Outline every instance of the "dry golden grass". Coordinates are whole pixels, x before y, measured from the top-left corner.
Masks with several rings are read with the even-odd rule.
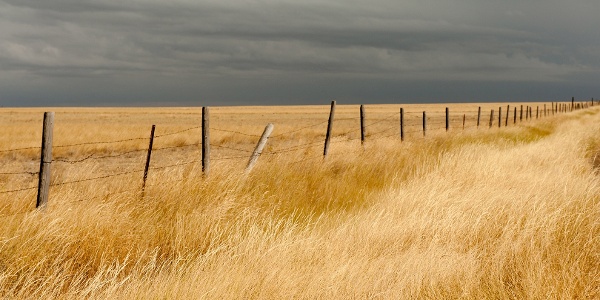
[[[320,158],[329,106],[295,107],[214,107],[211,111],[212,166],[210,176],[203,178],[197,163],[151,170],[144,199],[139,192],[147,139],[140,139],[119,143],[54,148],[55,160],[79,160],[92,156],[104,158],[72,163],[54,162],[49,208],[44,212],[34,211],[35,190],[0,194],[0,296],[8,298],[210,298],[435,298],[493,299],[600,298],[600,190],[598,172],[600,115],[595,108],[488,130],[489,109],[508,104],[484,104],[481,129],[473,128],[478,104],[449,104],[455,114],[449,134],[441,123],[445,105],[404,105],[411,132],[403,143],[397,138],[398,105],[367,106],[368,139],[364,146],[359,145],[358,106],[338,106],[333,141],[327,160]],[[200,109],[102,109],[56,109],[55,146],[148,137],[151,124],[157,124],[157,135],[191,129],[156,139],[153,157],[152,166],[159,167],[199,160],[198,146],[200,118]],[[2,109],[0,125],[7,130],[0,138],[0,150],[39,146],[42,109]],[[39,149],[0,153],[1,172],[38,171]],[[250,174],[242,173],[249,153],[230,149],[251,150],[267,122],[275,123],[275,131],[265,154]],[[0,175],[0,191],[35,186],[35,175]],[[432,117],[426,139],[418,132],[422,110]],[[59,183],[136,170],[120,176],[63,185]],[[462,111],[470,111],[466,130],[462,131]],[[294,152],[292,146],[320,142]],[[115,156],[136,149],[141,151]]]

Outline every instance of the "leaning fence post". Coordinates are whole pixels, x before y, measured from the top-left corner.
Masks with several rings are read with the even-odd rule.
[[[155,129],[155,125],[152,125],[151,133],[150,138],[145,167],[144,171],[143,178],[142,192],[144,192],[145,187],[148,173],[149,169],[153,144]]]
[[[44,114],[42,138],[41,150],[40,167],[38,185],[38,191],[36,203],[36,208],[44,209],[47,205],[48,200],[51,174],[52,152],[53,132],[54,116],[54,112],[45,112]]]
[[[328,153],[328,152],[330,141],[334,116],[335,110],[336,101],[334,100],[335,101],[331,101],[330,114],[329,113],[328,125],[327,129],[325,142],[324,147],[324,153],[323,151],[324,158]]]
[[[505,127],[509,126],[508,125],[508,121],[510,113],[510,105],[507,105],[507,108],[505,122]]]
[[[477,128],[479,128],[480,124],[481,111],[481,107],[478,107],[477,123]]]
[[[400,135],[401,141],[404,141],[404,109],[402,108],[400,108]]]
[[[365,140],[365,116],[364,105],[360,105],[360,122],[361,140],[361,144],[364,144]]]
[[[261,137],[259,141],[250,158],[245,171],[246,173],[250,172],[253,167],[257,161],[262,152],[263,149],[266,144],[269,137],[272,132],[274,127],[272,123],[269,123],[265,128]]]
[[[426,134],[426,113],[427,112],[423,111],[423,135],[425,138]]]
[[[516,124],[517,116],[517,107],[515,107],[514,110],[514,119],[513,124]]]
[[[449,109],[447,106],[445,109],[445,116],[446,114],[445,123],[446,131],[450,130],[449,129]]]
[[[494,111],[495,110],[491,109],[490,118],[489,124],[489,128],[491,128],[493,124]]]
[[[210,168],[210,132],[209,111],[209,107],[203,107],[202,110],[202,148],[201,152],[202,156],[202,171],[204,175],[208,175]]]

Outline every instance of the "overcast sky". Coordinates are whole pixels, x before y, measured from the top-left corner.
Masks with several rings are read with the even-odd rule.
[[[380,0],[361,1],[349,0],[261,1],[185,0],[0,0],[0,106],[206,105],[273,104],[325,104],[334,99],[341,103],[389,103],[553,100],[600,97],[600,3],[596,0]]]

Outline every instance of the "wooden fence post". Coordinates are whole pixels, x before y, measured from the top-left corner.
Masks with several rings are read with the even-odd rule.
[[[253,152],[253,153],[250,158],[245,171],[246,173],[250,172],[253,167],[257,161],[262,152],[263,149],[267,142],[268,138],[272,132],[274,127],[272,123],[269,123],[265,128],[257,145]]]
[[[509,126],[508,125],[508,121],[510,113],[510,105],[507,105],[507,108],[505,122],[505,127]]]
[[[517,116],[517,107],[515,107],[514,110],[514,120],[513,124],[516,124]]]
[[[547,117],[547,108],[545,103],[544,106],[544,117]]]
[[[498,118],[498,128],[501,128],[502,119],[502,115],[501,112],[502,114],[501,108],[503,107],[499,107]]]
[[[523,105],[521,105],[520,110],[520,116],[519,121],[522,122],[523,118]]]
[[[481,109],[481,107],[478,107],[478,111],[477,122],[477,128],[481,127],[480,126]]]
[[[365,116],[364,105],[360,105],[360,124],[361,140],[361,144],[364,144],[365,138]]]
[[[571,107],[571,111],[575,110],[574,109],[574,97],[572,97]]]
[[[445,114],[446,116],[445,121],[446,133],[449,129],[449,109],[447,106],[445,109]]]
[[[325,142],[323,156],[324,154],[324,158],[328,153],[329,146],[331,137],[333,121],[334,117],[336,101],[334,100],[335,101],[331,101],[330,114],[329,113],[328,125],[327,129]]]
[[[529,118],[529,106],[527,106],[526,109],[526,117],[525,115],[526,122]]]
[[[489,128],[492,128],[493,123],[494,111],[492,108],[490,115]]]
[[[462,129],[464,130],[465,129],[466,115],[467,114],[463,114],[463,121],[462,126],[463,124]]]
[[[147,157],[144,171],[143,178],[142,193],[144,192],[148,173],[149,169],[153,144],[155,129],[155,125],[152,125],[151,133],[150,138],[149,145],[147,153]]]
[[[423,111],[423,135],[425,138],[426,134],[426,113],[427,112]]]
[[[404,109],[402,108],[400,108],[400,135],[401,141],[404,141]]]
[[[40,169],[39,173],[37,197],[36,204],[36,208],[45,209],[48,201],[51,176],[52,150],[53,136],[54,112],[45,112],[44,114],[42,138],[41,148]]]
[[[532,110],[533,108],[531,107],[533,106],[529,107],[529,120],[533,120]]]
[[[201,156],[202,162],[202,171],[205,176],[209,174],[210,168],[210,132],[209,111],[209,107],[203,107],[202,110],[202,148],[201,152],[202,158]]]
[[[536,106],[536,119],[540,118],[539,117],[539,106]]]

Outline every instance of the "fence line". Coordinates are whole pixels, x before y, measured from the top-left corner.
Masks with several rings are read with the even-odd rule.
[[[468,125],[463,122],[475,120],[475,116],[480,110],[462,110],[458,111],[450,111],[450,115],[443,112],[432,112],[426,117],[428,130],[437,130],[448,129],[448,125],[460,123],[462,126],[451,127],[453,131],[463,130],[481,126],[472,124]],[[58,158],[52,161],[59,163],[76,164],[91,160],[120,157],[147,150],[149,149],[133,149],[121,153],[98,156],[93,154],[77,159]],[[287,147],[268,150],[263,153],[271,156],[281,154],[312,149],[323,145],[323,140],[294,145]],[[49,184],[53,187],[105,179],[124,175],[144,172],[144,170],[135,170]],[[365,136],[371,140],[379,140],[394,137],[399,137],[400,127],[399,126],[389,126]],[[63,148],[94,145],[116,144],[149,139],[140,137],[110,141],[87,142],[53,146],[53,148]],[[552,112],[569,112],[590,107],[581,103],[568,105],[564,103],[552,103]],[[349,131],[335,134],[330,144],[360,140],[361,136],[338,139],[347,135],[360,132],[360,126]],[[282,132],[267,139],[272,140],[304,130],[324,125],[329,119],[296,129]],[[183,166],[202,162],[201,158],[189,161],[181,162],[163,166],[149,167],[148,170],[159,170]],[[374,118],[372,122],[363,126],[362,129],[381,124],[400,115],[399,111],[380,118]],[[159,138],[176,135],[202,128],[202,126],[194,126],[180,130],[156,135],[155,138]],[[211,130],[258,138],[262,135],[253,134],[232,130],[210,127]],[[210,143],[212,147],[251,154],[253,151],[225,145]],[[405,134],[419,133],[424,131],[419,128],[422,124],[409,124],[405,118],[403,126],[407,128],[416,127],[416,130],[404,130]],[[153,150],[158,151],[203,145],[201,142],[188,144],[162,147]],[[0,191],[0,194],[14,193],[36,189],[39,186],[33,186],[22,188]],[[248,155],[242,156],[231,156],[210,158],[211,160],[218,161],[241,159],[248,159]],[[423,119],[422,112],[403,112],[415,122]],[[547,111],[544,104],[544,109],[540,112],[539,105],[536,109],[536,120],[551,116]],[[40,172],[0,172],[0,175],[39,175]],[[23,147],[25,148],[6,149],[0,150],[1,153],[40,149],[40,147]],[[528,106],[525,113],[527,122],[534,121],[533,114],[533,106]],[[323,155],[315,155],[288,163],[293,164],[324,157]],[[114,194],[131,191],[140,189],[132,189],[89,198],[107,197]],[[360,150],[354,151],[330,154],[331,155],[345,155],[362,151],[362,146]],[[361,120],[361,117],[335,119],[337,121]],[[510,113],[510,105],[505,115],[507,123]],[[499,116],[498,122],[501,126],[502,116]],[[393,130],[399,130],[392,134],[386,134]],[[523,122],[521,107],[521,116],[519,124]],[[436,121],[440,118],[447,118],[447,120]],[[491,118],[490,123],[494,122],[495,118]],[[515,115],[518,107],[514,107]],[[184,179],[175,181],[184,181]]]

